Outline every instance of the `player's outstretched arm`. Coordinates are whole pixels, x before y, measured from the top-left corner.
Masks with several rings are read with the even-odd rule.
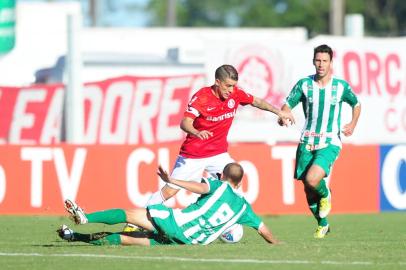
[[[277,244],[280,242],[275,238],[274,237],[272,233],[264,223],[263,222],[258,231],[258,232],[268,243],[273,244]]]
[[[254,97],[254,102],[253,100],[252,106],[253,106],[262,110],[270,111],[271,112],[275,114],[280,118],[284,125],[293,124],[295,123],[295,120],[290,110],[281,110],[277,108],[271,104],[260,98],[256,97]]]
[[[209,187],[207,183],[199,183],[197,182],[180,180],[172,178],[167,171],[166,171],[159,165],[157,173],[164,182],[173,184],[197,194],[205,194],[209,192]]]

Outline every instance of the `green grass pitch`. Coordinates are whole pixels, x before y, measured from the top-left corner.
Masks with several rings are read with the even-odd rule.
[[[54,232],[63,222],[80,232],[119,231],[123,225],[112,226],[91,224],[76,226],[66,217],[34,216],[0,216],[0,269],[95,269],[99,270],[108,269],[186,269],[190,270],[209,269],[321,269],[325,270],[332,269],[406,269],[406,212],[394,212],[378,214],[334,215],[329,216],[332,232],[324,239],[313,239],[312,235],[315,228],[315,220],[307,215],[293,215],[264,217],[265,222],[284,243],[276,246],[269,245],[252,229],[245,227],[242,242],[235,244],[226,244],[218,241],[207,246],[157,246],[153,247],[95,246],[83,243],[70,243],[60,240]]]

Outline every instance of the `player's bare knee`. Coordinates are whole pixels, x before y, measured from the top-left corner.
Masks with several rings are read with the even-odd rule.
[[[126,211],[125,209],[126,218],[126,222],[133,224],[137,224],[139,219],[140,214],[140,210],[142,211],[146,209],[127,209]]]
[[[314,190],[316,188],[320,181],[320,179],[315,175],[309,174],[311,175],[307,175],[305,180],[308,187],[309,187]]]

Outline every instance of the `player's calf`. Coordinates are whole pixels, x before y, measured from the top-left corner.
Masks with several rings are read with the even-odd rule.
[[[328,194],[327,197],[323,198],[320,199],[319,206],[319,216],[320,218],[324,218],[328,216],[329,212],[330,212],[332,207],[331,200],[331,192],[332,191],[328,190]]]

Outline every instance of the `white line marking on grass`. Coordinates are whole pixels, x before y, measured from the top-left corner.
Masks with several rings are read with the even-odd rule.
[[[161,257],[147,256],[135,256],[117,255],[95,254],[52,254],[30,253],[12,253],[0,252],[0,256],[14,256],[37,257],[83,257],[87,258],[108,259],[131,259],[147,261],[172,261],[214,263],[245,263],[250,264],[254,263],[259,264],[313,264],[336,265],[406,265],[406,262],[380,263],[369,261],[321,261],[299,260],[273,260],[251,259],[232,259],[218,258],[212,259],[206,258],[196,258],[174,257],[165,256]]]

